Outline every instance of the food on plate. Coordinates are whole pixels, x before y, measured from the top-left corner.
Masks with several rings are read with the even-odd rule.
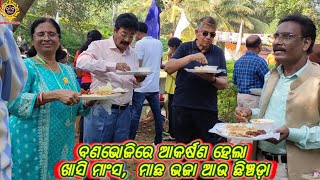
[[[226,125],[226,130],[229,136],[238,137],[247,137],[249,138],[258,136],[267,133],[263,130],[258,130],[254,128],[246,126],[248,125],[246,124],[236,123],[234,124],[230,124]]]
[[[103,95],[108,95],[112,94],[113,90],[112,86],[110,82],[108,82],[106,86],[100,86],[99,85],[98,90],[95,91],[94,94]]]
[[[119,87],[114,89],[113,89],[111,84],[109,81],[106,86],[99,86],[97,90],[93,92],[89,89],[87,90],[81,89],[81,94],[88,95],[94,94],[97,95],[110,95],[116,93],[125,93],[128,91],[124,89]]]
[[[81,95],[86,94],[88,95],[91,94],[90,89],[86,90],[85,90],[81,88],[81,92],[80,93]]]
[[[273,120],[267,119],[252,119],[251,122],[254,123],[273,123]]]
[[[251,135],[254,136],[258,136],[264,134],[265,134],[267,133],[263,130],[256,130],[254,131],[248,131],[247,130],[246,135],[250,135],[249,136]]]
[[[251,120],[252,126],[252,127],[259,130],[263,130],[267,132],[271,131],[273,128],[274,124],[274,120],[268,119],[253,119]]]
[[[211,66],[205,65],[207,66],[197,66],[193,68],[196,70],[217,70],[217,66]]]

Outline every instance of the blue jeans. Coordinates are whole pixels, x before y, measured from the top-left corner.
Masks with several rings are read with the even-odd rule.
[[[143,101],[144,102],[146,98],[147,100],[154,116],[155,124],[155,130],[156,134],[154,142],[156,144],[158,144],[162,142],[163,121],[163,119],[161,113],[159,97],[159,92],[143,93],[138,92],[134,92],[133,96],[132,105],[132,117],[130,131],[129,135],[129,139],[134,140],[136,136],[139,124],[139,122],[143,105]]]
[[[110,116],[107,111],[99,104],[97,104],[91,108],[90,113],[84,119],[84,143],[110,143],[114,142],[117,143],[122,142],[128,139],[130,128],[131,115],[129,105],[125,110],[115,109],[111,109],[112,112]]]

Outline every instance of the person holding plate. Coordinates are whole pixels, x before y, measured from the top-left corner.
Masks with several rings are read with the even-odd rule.
[[[246,107],[237,107],[235,111],[238,120],[241,121],[254,117],[274,120],[275,124],[273,128],[274,132],[280,133],[280,140],[270,139],[266,141],[259,141],[257,155],[258,160],[267,160],[279,162],[278,163],[275,179],[302,179],[305,174],[313,173],[320,165],[320,102],[320,66],[316,63],[310,61],[308,55],[312,50],[316,36],[316,27],[313,21],[308,17],[301,15],[289,15],[279,21],[277,29],[274,35],[273,49],[278,65],[265,76],[265,82],[259,106],[259,108],[250,109]]]
[[[119,15],[116,20],[113,35],[108,39],[93,42],[89,45],[88,49],[80,54],[77,61],[77,68],[92,73],[93,80],[90,86],[90,90],[94,92],[99,89],[100,86],[105,86],[109,82],[113,88],[119,88],[126,89],[129,91],[123,95],[112,100],[111,110],[105,106],[107,102],[99,101],[92,107],[89,115],[84,118],[84,143],[113,143],[111,142],[119,143],[128,139],[131,119],[131,113],[129,105],[133,94],[133,88],[139,87],[146,76],[144,75],[121,75],[117,74],[117,71],[127,71],[134,70],[139,68],[139,62],[136,54],[130,46],[137,29],[138,23],[137,17],[131,13],[125,13]]]
[[[138,57],[139,61],[141,67],[150,67],[152,74],[148,75],[145,80],[141,83],[141,87],[134,89],[133,97],[132,102],[132,116],[129,137],[129,139],[134,140],[136,136],[138,130],[141,113],[143,106],[144,101],[147,100],[154,116],[155,124],[155,130],[156,134],[155,137],[154,144],[158,144],[162,142],[163,120],[161,113],[160,103],[159,98],[159,90],[160,70],[162,58],[163,49],[161,41],[152,37],[147,35],[148,30],[148,26],[142,22],[138,22],[138,29],[136,34],[136,38],[135,51]]]
[[[212,44],[214,38],[216,34],[217,24],[215,20],[211,17],[202,17],[198,23],[195,31],[196,37],[196,41],[187,42],[180,45],[170,60],[165,64],[165,71],[170,74],[171,74],[177,71],[176,81],[175,96],[172,104],[173,120],[175,124],[175,137],[177,142],[188,143],[196,139],[201,139],[205,142],[208,142],[214,144],[218,143],[220,136],[208,132],[218,121],[217,90],[226,88],[228,83],[227,75],[225,71],[217,74],[211,73],[196,73],[187,72],[184,68],[193,69],[197,66],[207,65],[216,66],[220,69],[226,69],[226,62],[223,51],[218,47]]]
[[[102,39],[103,37],[101,33],[97,30],[92,30],[87,33],[87,39],[85,43],[82,46],[76,53],[74,60],[74,67],[76,67],[76,64],[78,56],[84,51],[88,49],[88,47],[93,41],[97,41]],[[90,72],[83,71],[79,69],[75,69],[77,76],[78,82],[80,78],[80,87],[86,91],[90,89],[90,85],[92,81],[91,75]],[[82,115],[79,121],[79,143],[82,143],[83,141],[83,134],[84,118]]]
[[[62,51],[60,42],[61,36],[61,31],[59,26],[52,18],[41,18],[34,21],[31,26],[31,33],[33,46],[28,52],[28,58],[24,60],[28,73],[26,84],[21,94],[13,101],[8,103],[8,109],[11,114],[10,119],[10,126],[12,143],[13,179],[54,179],[54,165],[61,160],[69,160],[73,159],[73,152],[75,137],[75,119],[78,114],[84,114],[84,110],[89,104],[80,103],[79,97],[80,87],[77,82],[74,70],[69,66],[59,63],[59,55]]]

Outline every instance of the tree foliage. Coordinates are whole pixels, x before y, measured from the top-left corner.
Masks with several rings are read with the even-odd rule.
[[[72,56],[74,55],[76,51],[80,48],[86,39],[87,32],[93,29],[97,29],[103,34],[105,38],[110,37],[112,30],[113,20],[111,16],[115,3],[121,2],[121,0],[114,0],[110,1],[102,0],[95,0],[91,1],[83,0],[70,0],[66,1],[62,0],[35,0],[15,33],[15,37],[19,36],[30,44],[31,40],[29,29],[32,22],[36,19],[40,17],[46,17],[55,18],[57,12],[59,12],[59,21],[62,32],[62,44],[68,49]],[[19,6],[23,6],[20,3]],[[19,43],[25,43],[23,41]]]
[[[278,24],[279,20],[284,17],[291,14],[302,14],[312,19],[314,22],[318,27],[317,35],[318,34],[320,33],[319,27],[320,23],[320,14],[319,12],[315,7],[314,1],[310,0],[264,0],[263,2],[263,6],[265,9],[265,13],[264,20],[270,24],[269,28],[267,30],[268,33],[274,33]],[[319,37],[318,35],[318,40],[320,40]]]
[[[238,30],[242,19],[244,22],[244,28],[248,31],[254,32],[255,30],[256,22],[258,22],[262,25],[267,26],[255,17],[259,14],[256,10],[259,6],[252,0],[193,0],[189,0],[187,1],[183,1],[182,6],[187,12],[187,14],[194,23],[199,19],[204,16],[208,16],[209,15],[214,17],[218,21],[220,30],[234,32]]]
[[[241,20],[244,21],[244,32],[249,33],[274,33],[279,19],[289,14],[300,13],[310,17],[314,20],[318,26],[320,23],[319,12],[315,10],[315,5],[314,1],[306,0],[262,0],[258,1],[254,0],[158,0],[157,5],[161,8],[162,12],[160,15],[161,23],[161,38],[165,45],[167,40],[173,33],[176,27],[180,17],[180,8],[183,9],[191,25],[183,31],[181,40],[186,41],[194,38],[194,30],[197,20],[204,16],[214,16],[218,22],[218,30],[226,31],[237,32],[239,28]],[[19,5],[21,12],[18,20],[22,23],[14,34],[21,37],[30,43],[29,27],[32,22],[39,17],[50,17],[55,18],[56,13],[59,12],[59,19],[62,32],[62,44],[67,47],[72,54],[79,48],[85,40],[87,32],[92,29],[98,29],[107,38],[112,35],[113,27],[115,18],[120,14],[126,12],[131,12],[137,15],[139,21],[144,21],[150,7],[152,0],[139,1],[137,0],[72,0],[15,0]],[[25,14],[25,19],[21,20]]]
[[[15,21],[19,22],[23,21],[22,20],[25,16],[28,11],[34,2],[36,0],[15,0],[15,3],[17,3],[19,7],[20,12],[16,18]],[[15,29],[19,26],[15,25],[13,31],[15,31]]]

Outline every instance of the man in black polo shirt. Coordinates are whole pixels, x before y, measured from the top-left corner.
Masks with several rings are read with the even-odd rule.
[[[218,66],[219,69],[226,69],[226,63],[223,51],[219,48],[212,44],[217,26],[215,20],[211,17],[203,17],[198,23],[195,31],[197,40],[184,43],[179,46],[172,58],[165,66],[165,71],[171,74],[177,71],[175,95],[172,106],[173,117],[176,129],[176,142],[188,143],[196,139],[201,139],[205,142],[216,144],[218,140],[218,136],[208,132],[208,130],[214,126],[218,119],[217,94],[217,90],[226,88],[228,82],[226,73],[224,72],[217,74],[195,74],[187,72],[185,68],[193,69],[196,66],[209,65],[214,66]]]

